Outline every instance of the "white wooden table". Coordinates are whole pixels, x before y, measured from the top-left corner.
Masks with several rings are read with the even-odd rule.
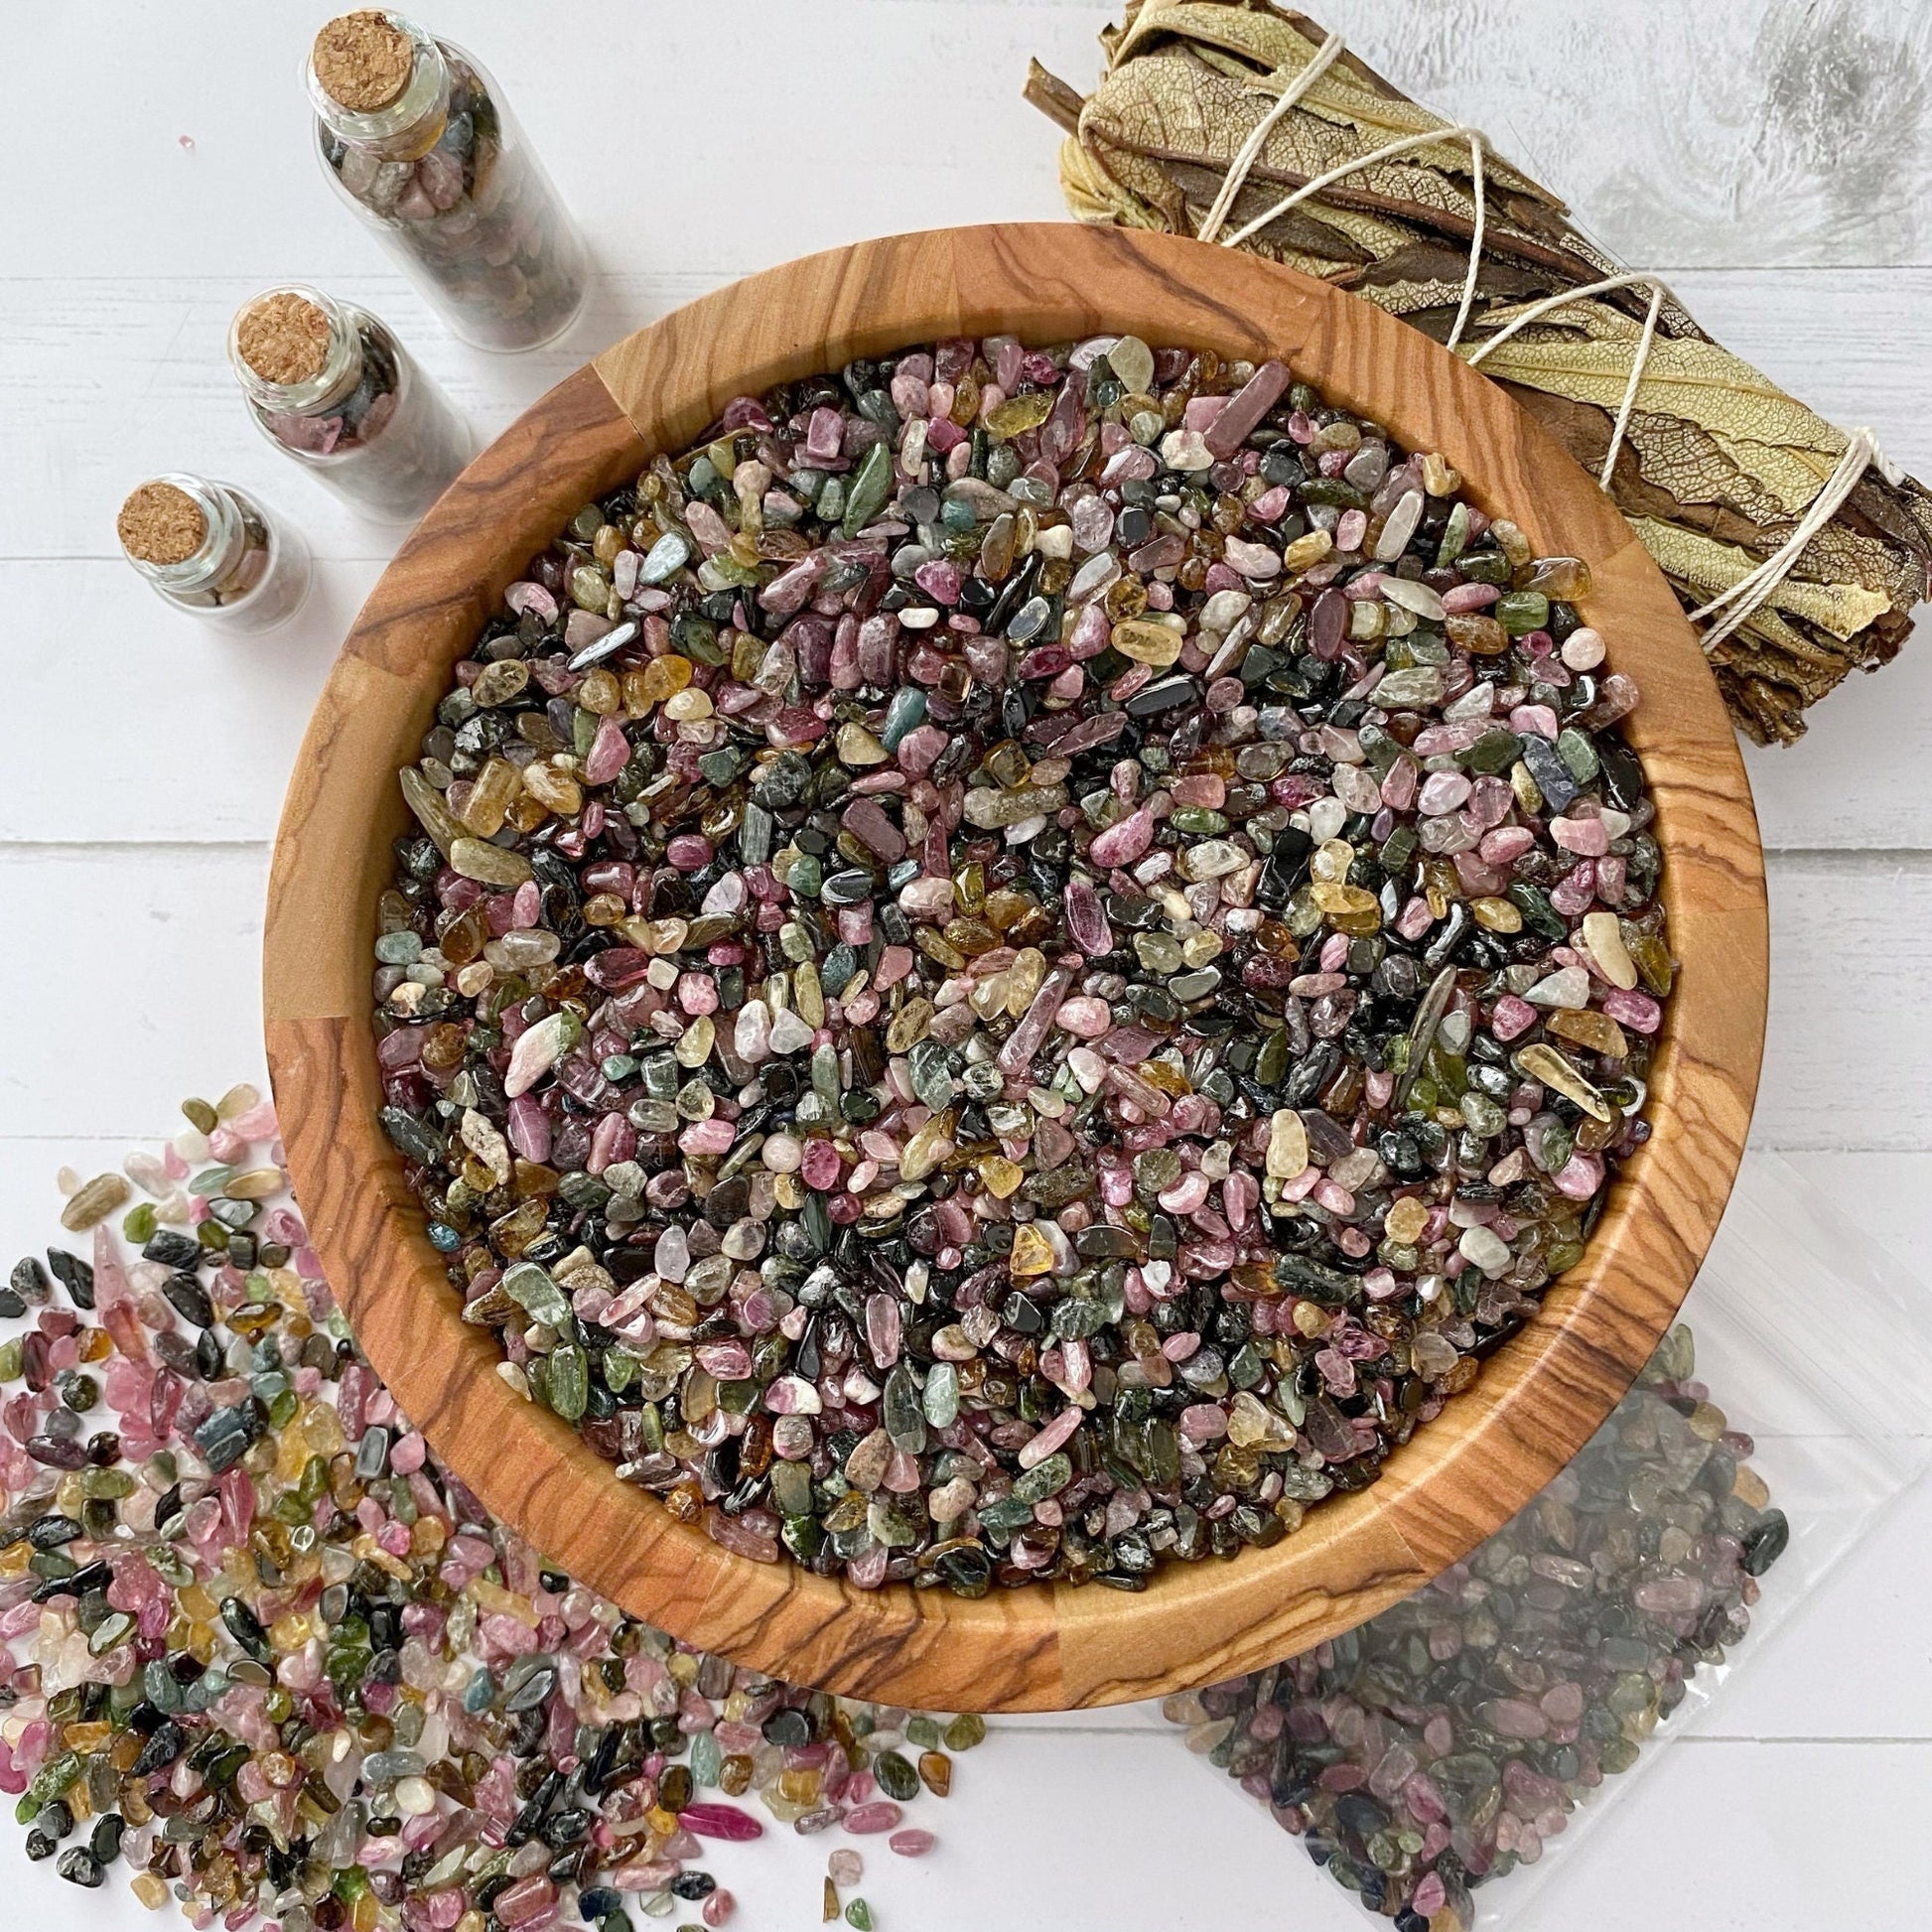
[[[566,343],[524,358],[490,358],[452,343],[324,185],[311,154],[298,66],[322,6],[126,0],[110,10],[37,7],[10,21],[0,326],[0,650],[9,710],[0,815],[5,994],[0,1004],[0,1227],[15,1252],[46,1241],[61,1162],[92,1173],[177,1126],[179,1098],[260,1072],[256,958],[269,839],[303,725],[344,627],[394,544],[273,454],[245,420],[221,353],[227,317],[258,286],[294,276],[367,303],[391,323],[487,434],[604,343],[709,287],[777,260],[873,232],[1002,217],[1058,217],[1053,130],[1019,99],[1029,54],[1085,87],[1108,9],[1089,0],[636,0],[631,4],[444,0],[432,20],[493,69],[589,235],[601,272],[589,310]],[[1363,1],[1329,14],[1371,61],[1570,196],[1606,244],[1668,275],[1707,325],[1840,424],[1871,423],[1906,466],[1932,475],[1932,280],[1928,0],[1649,0],[1582,7],[1558,0]],[[1932,1790],[1932,1497],[1921,1493],[1798,1622],[1774,1667],[1739,1684],[1715,1729],[1676,1748],[1557,1883],[1567,1925],[1877,1931],[1921,1889],[1899,1869]],[[1749,759],[1770,863],[1774,917],[1773,1022],[1756,1135],[1909,1260],[1932,1242],[1932,636],[1832,699],[1800,748]],[[1145,1711],[1009,1725],[961,1767],[940,1853],[918,1867],[879,1855],[866,1889],[887,1928],[975,1929],[1011,1919],[1082,1932],[1359,1924],[1286,1838]],[[221,641],[162,607],[115,554],[113,512],[133,482],[178,467],[244,482],[305,527],[318,557],[318,591],[295,628],[258,643]],[[759,1928],[813,1924],[823,1845],[776,1837],[715,1865]],[[90,1896],[26,1863],[5,1831],[0,1922],[100,1929],[141,1918],[120,1877]]]

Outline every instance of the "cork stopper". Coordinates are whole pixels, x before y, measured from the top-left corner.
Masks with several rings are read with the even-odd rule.
[[[197,555],[207,538],[207,522],[202,509],[190,495],[176,484],[151,481],[138,486],[124,501],[117,518],[117,534],[126,553],[137,561],[158,566],[178,565]]]
[[[344,109],[359,113],[374,113],[394,103],[407,87],[414,67],[411,39],[380,10],[360,10],[332,19],[318,34],[311,55],[313,72],[322,89]]]
[[[285,387],[309,382],[321,373],[327,361],[332,334],[331,319],[321,307],[294,291],[283,290],[265,295],[248,304],[237,320],[234,345],[244,363],[265,382]]]

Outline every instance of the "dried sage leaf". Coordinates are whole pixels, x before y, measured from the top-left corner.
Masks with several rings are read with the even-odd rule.
[[[1026,94],[1064,130],[1059,167],[1068,207],[1079,219],[1197,234],[1239,150],[1327,37],[1309,16],[1259,0],[1129,0],[1120,26],[1101,33],[1107,71],[1087,97],[1034,64]],[[1782,549],[1848,446],[1847,436],[1707,336],[1675,301],[1664,303],[1610,489],[1691,611]],[[1747,624],[1707,648],[1738,728],[1760,742],[1790,742],[1805,730],[1805,711],[1855,668],[1873,669],[1895,655],[1932,584],[1932,493],[1910,477],[1892,482],[1872,467]],[[1476,208],[1467,143],[1454,139],[1360,169],[1263,226],[1244,247],[1349,290],[1443,341],[1461,299]],[[1569,306],[1497,346],[1481,363],[1592,473],[1599,473],[1639,346],[1647,296],[1639,289]],[[1451,125],[1345,52],[1269,131],[1227,216],[1229,234],[1267,212],[1290,191],[1398,137]],[[1463,352],[1474,352],[1530,301],[1596,282],[1620,266],[1572,226],[1562,200],[1498,156],[1485,163],[1485,240]]]

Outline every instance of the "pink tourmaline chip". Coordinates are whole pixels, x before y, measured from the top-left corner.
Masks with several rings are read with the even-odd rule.
[[[1153,843],[1155,824],[1150,807],[1143,805],[1116,824],[1095,835],[1088,855],[1094,864],[1105,867],[1126,867],[1144,856]]]
[[[735,1806],[718,1802],[703,1802],[686,1806],[677,1816],[679,1827],[697,1837],[739,1842],[757,1839],[763,1835],[763,1825],[753,1815]]]
[[[617,778],[628,761],[630,755],[630,744],[615,718],[607,717],[601,721],[585,759],[582,774],[586,784],[606,784]]]

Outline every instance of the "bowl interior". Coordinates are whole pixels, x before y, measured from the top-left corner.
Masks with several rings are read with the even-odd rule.
[[[1365,303],[1254,257],[1172,237],[1051,223],[894,236],[794,262],[712,294],[626,339],[550,392],[474,463],[407,541],[357,618],[311,724],[278,833],[263,951],[268,1052],[295,1184],[318,1250],[369,1358],[452,1470],[555,1562],[640,1617],[749,1664],[845,1693],[928,1708],[1014,1710],[1092,1706],[1197,1686],[1275,1661],[1374,1614],[1463,1555],[1538,1491],[1606,1417],[1670,1321],[1715,1230],[1744,1146],[1764,1025],[1766,934],[1761,854],[1741,760],[1715,683],[1671,591],[1607,497],[1501,391],[1431,342]],[[380,1098],[369,1020],[369,939],[403,812],[394,772],[413,759],[438,699],[507,586],[582,504],[698,436],[731,396],[943,335],[1009,332],[1041,344],[1109,330],[1245,357],[1280,356],[1327,397],[1376,418],[1409,448],[1442,451],[1484,510],[1515,517],[1539,553],[1581,555],[1593,572],[1586,614],[1644,693],[1624,732],[1646,766],[1665,860],[1662,892],[1679,968],[1650,1086],[1652,1142],[1624,1167],[1582,1263],[1548,1292],[1541,1315],[1494,1351],[1476,1385],[1389,1459],[1379,1482],[1316,1508],[1297,1535],[1229,1562],[1165,1566],[1141,1594],[1053,1586],[967,1599],[897,1585],[874,1591],[731,1556],[615,1475],[571,1428],[503,1384],[494,1337],[466,1325],[376,1114]]]

